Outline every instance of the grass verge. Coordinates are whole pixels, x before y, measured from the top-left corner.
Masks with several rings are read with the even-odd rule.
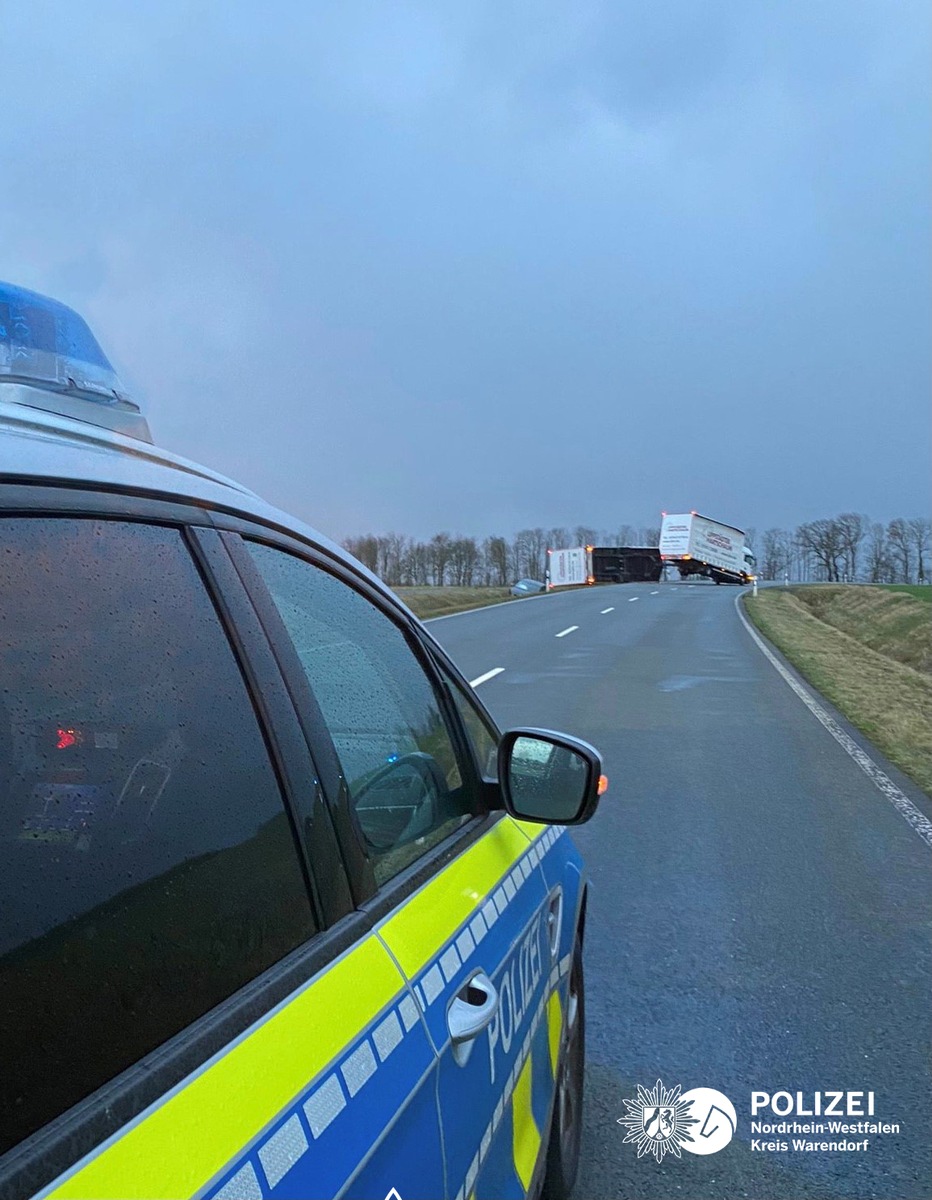
[[[402,601],[421,619],[450,614],[514,599],[508,588],[488,587],[399,587],[393,589]]]
[[[889,658],[927,674],[932,673],[932,623],[928,606],[910,592],[897,588],[849,585],[815,585],[791,589],[793,595],[818,619]]]
[[[921,585],[908,585],[901,584],[897,585],[881,585],[883,590],[896,593],[907,594],[917,599],[928,603],[932,602],[932,585],[927,584]]]
[[[756,626],[823,695],[926,792],[932,795],[932,637],[925,603],[910,596],[873,588],[831,586],[792,589],[768,588],[745,600],[746,610]]]

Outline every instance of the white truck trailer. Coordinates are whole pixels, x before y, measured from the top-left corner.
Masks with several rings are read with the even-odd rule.
[[[684,514],[663,514],[660,538],[660,552],[662,560],[676,566],[682,579],[694,575],[709,577],[717,584],[725,583],[746,584],[754,580],[755,560],[751,549],[746,546],[744,531],[700,515],[694,512]]]
[[[592,547],[578,547],[566,549],[548,549],[547,590],[557,587],[573,585],[582,585],[594,582],[591,570],[591,555]]]
[[[586,546],[569,549],[548,549],[547,589],[562,586],[603,583],[654,582],[661,580],[662,564],[659,551],[654,547],[602,547]]]

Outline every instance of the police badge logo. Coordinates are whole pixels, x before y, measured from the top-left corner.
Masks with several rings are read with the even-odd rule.
[[[694,1140],[689,1128],[699,1120],[688,1113],[693,1101],[681,1097],[681,1085],[667,1090],[659,1079],[650,1091],[639,1085],[637,1098],[623,1100],[629,1114],[616,1120],[628,1129],[624,1141],[637,1143],[639,1158],[651,1152],[659,1164],[668,1152],[681,1158],[681,1147]]]
[[[639,1158],[651,1152],[659,1164],[668,1152],[681,1159],[683,1149],[691,1154],[706,1155],[718,1152],[731,1141],[737,1126],[737,1117],[733,1104],[723,1093],[707,1088],[696,1088],[682,1095],[680,1085],[667,1090],[659,1079],[650,1091],[639,1085],[637,1100],[624,1099],[629,1115],[617,1119],[617,1123],[629,1129],[623,1141],[637,1143]],[[698,1130],[690,1129],[702,1122]]]

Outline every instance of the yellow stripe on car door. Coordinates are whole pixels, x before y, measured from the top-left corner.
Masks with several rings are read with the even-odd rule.
[[[410,899],[405,906],[386,920],[379,932],[408,977],[413,978],[431,959],[528,848],[528,837],[511,818],[504,817]]]
[[[130,1200],[190,1197],[208,1183],[348,1045],[403,988],[403,980],[376,937],[369,937],[207,1064],[205,1068],[103,1146],[47,1194],[57,1200]]]
[[[532,1107],[532,1054],[529,1054],[519,1074],[512,1097],[513,1137],[513,1156],[515,1169],[526,1193],[530,1186],[541,1143],[541,1135],[533,1116]]]

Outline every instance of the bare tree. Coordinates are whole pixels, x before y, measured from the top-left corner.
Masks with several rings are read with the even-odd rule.
[[[452,539],[448,533],[437,533],[431,539],[429,545],[429,558],[433,583],[438,586],[444,586],[446,579],[447,568],[452,554]]]
[[[527,576],[537,579],[542,579],[546,568],[545,562],[547,545],[547,534],[541,527],[521,530],[515,536],[513,547],[515,573],[520,576]]]
[[[771,580],[778,580],[788,571],[792,549],[790,537],[785,530],[777,528],[770,528],[763,533],[761,543],[760,570],[764,579]]]
[[[379,548],[378,539],[373,535],[363,535],[345,539],[342,544],[345,549],[371,571],[377,574],[379,563]]]
[[[397,586],[402,583],[405,560],[408,552],[409,539],[397,533],[390,533],[377,538],[378,550],[378,568],[377,572],[383,580],[391,586]]]
[[[790,574],[793,579],[800,582],[808,582],[812,576],[813,558],[810,550],[801,542],[797,530],[792,534],[790,542],[791,548]]]
[[[546,532],[540,527],[530,530],[529,547],[533,560],[534,571],[533,578],[543,580],[546,572],[547,548]]]
[[[858,513],[848,512],[839,515],[835,520],[844,562],[844,574],[847,582],[854,582],[858,574],[860,552],[867,533],[868,519]]]
[[[891,582],[892,566],[889,553],[886,528],[881,522],[870,524],[866,544],[865,574],[868,582],[873,583]]]
[[[824,518],[800,525],[796,532],[796,539],[802,549],[810,555],[818,565],[821,576],[829,582],[840,581],[844,550],[840,529],[837,520]]]
[[[639,540],[638,545],[646,547],[655,547],[659,546],[660,536],[660,527],[642,527],[639,531]]]
[[[548,548],[553,549],[562,549],[569,548],[577,544],[572,541],[572,536],[569,530],[564,527],[556,527],[547,531],[546,538]]]
[[[890,557],[894,566],[895,582],[910,583],[912,578],[913,555],[912,557],[913,544],[908,522],[902,518],[895,518],[888,523],[887,530],[887,538]]]
[[[620,526],[617,536],[617,546],[631,546],[636,545],[637,533],[635,527],[630,524],[625,523]]]
[[[507,586],[509,579],[510,556],[507,541],[503,537],[493,536],[486,539],[484,546],[484,552],[489,568],[489,575],[490,583],[494,586]]]
[[[513,538],[511,548],[511,559],[515,575],[520,576],[533,575],[533,570],[530,564],[533,558],[532,548],[530,542],[530,530],[521,530]]]
[[[573,535],[574,539],[573,546],[586,546],[595,545],[598,538],[597,531],[589,527],[579,525],[574,528]]]
[[[475,540],[470,537],[457,537],[452,542],[450,548],[450,565],[453,583],[458,586],[467,587],[473,585],[480,555]]]
[[[409,556],[411,583],[416,586],[427,586],[431,581],[431,554],[429,546],[424,542],[417,542],[412,546]]]
[[[927,582],[926,572],[927,564],[930,554],[930,539],[932,539],[932,523],[928,517],[918,517],[909,520],[908,525],[917,567],[917,580],[921,585]]]

